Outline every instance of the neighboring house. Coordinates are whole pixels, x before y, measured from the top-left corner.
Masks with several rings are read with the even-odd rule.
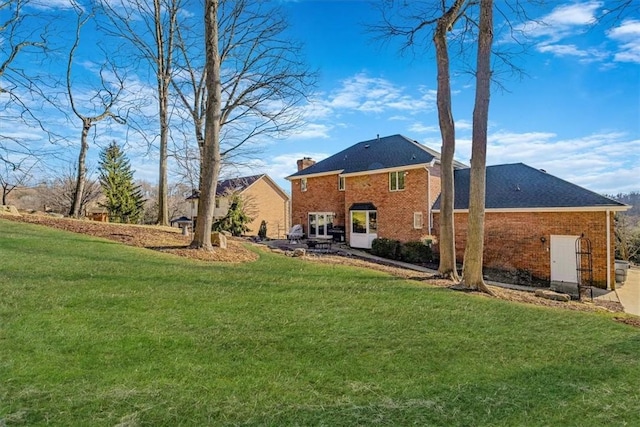
[[[440,154],[404,136],[395,135],[361,142],[317,163],[308,157],[298,161],[298,171],[286,178],[292,183],[292,223],[302,225],[307,236],[314,238],[331,238],[331,228],[345,227],[347,243],[356,248],[370,248],[374,238],[381,237],[407,241],[416,241],[427,235],[438,234],[440,182]],[[593,280],[600,285],[609,284],[613,276],[613,213],[629,207],[524,165],[491,166],[487,170],[487,212],[485,246],[485,266],[509,271],[520,270],[542,280],[569,280],[569,268],[573,271],[573,283],[576,276],[575,238],[582,236],[589,238],[593,248],[591,253]],[[469,168],[462,163],[454,162],[456,177],[456,232],[458,261],[462,261],[465,236]],[[570,261],[567,251],[569,239],[570,235],[572,248]]]
[[[281,188],[266,174],[265,174],[222,180],[217,183],[214,216],[214,220],[224,217],[228,213],[233,195],[238,195],[242,198],[246,212],[253,220],[248,224],[249,234],[257,235],[261,222],[265,221],[267,225],[267,237],[274,238],[284,238],[290,226],[290,207],[288,194]],[[195,221],[197,213],[199,193],[196,191],[186,199],[191,202],[191,216]]]

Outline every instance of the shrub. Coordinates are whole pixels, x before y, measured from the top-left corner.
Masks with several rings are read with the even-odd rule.
[[[372,254],[385,258],[390,259],[396,260],[400,259],[401,243],[397,240],[390,239],[384,238],[375,238],[372,243]]]
[[[401,249],[401,260],[410,263],[420,263],[429,262],[433,260],[433,252],[430,246],[426,245],[422,242],[418,241],[413,241],[402,244]]]
[[[267,235],[267,225],[265,220],[262,220],[258,231],[258,237],[263,240],[266,239]]]
[[[226,216],[214,222],[212,226],[212,231],[228,231],[234,236],[240,236],[250,229],[246,226],[252,219],[245,211],[245,209],[242,198],[236,194],[232,196],[230,206]]]

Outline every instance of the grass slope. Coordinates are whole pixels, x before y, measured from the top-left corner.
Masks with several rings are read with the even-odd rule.
[[[493,426],[538,425],[635,425],[640,411],[640,335],[637,329],[611,321],[608,316],[531,307],[452,292],[362,269],[321,265],[264,253],[258,262],[236,265],[197,262],[45,228],[0,220],[0,425],[296,425],[489,425]]]

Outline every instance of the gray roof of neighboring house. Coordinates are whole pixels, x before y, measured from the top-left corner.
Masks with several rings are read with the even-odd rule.
[[[490,209],[525,208],[553,208],[576,207],[625,207],[626,205],[551,175],[542,170],[537,169],[521,163],[490,166],[486,167],[486,195],[485,208]],[[455,200],[454,205],[455,209],[468,209],[470,173],[470,169],[454,170]],[[434,209],[440,209],[440,196],[434,204]]]
[[[356,173],[431,163],[434,159],[439,161],[440,157],[439,153],[404,136],[399,134],[363,141],[349,147],[344,150],[291,175],[286,178],[293,178],[303,176],[339,171],[343,174]],[[467,167],[461,163],[455,162],[455,167]]]
[[[222,196],[227,195],[231,193],[243,191],[250,186],[256,181],[266,175],[264,174],[235,178],[218,181],[216,189],[216,196]],[[186,200],[199,199],[200,193],[198,190],[194,190],[192,194],[186,198]]]
[[[241,177],[224,180],[218,182],[216,190],[216,196],[221,196],[226,195],[232,193],[239,192],[243,191],[250,186],[259,179],[265,175],[263,174],[250,176]]]

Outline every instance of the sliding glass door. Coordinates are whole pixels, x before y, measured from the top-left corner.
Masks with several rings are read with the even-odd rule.
[[[308,238],[332,238],[328,231],[333,227],[334,213],[322,212],[313,212],[308,214]]]

